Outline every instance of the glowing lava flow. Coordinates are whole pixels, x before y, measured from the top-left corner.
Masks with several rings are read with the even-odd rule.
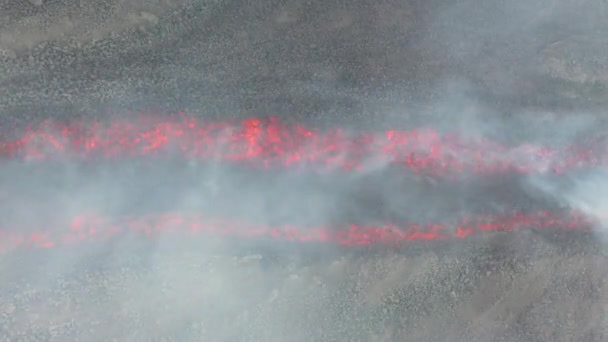
[[[46,122],[34,128],[28,128],[21,137],[11,140],[0,140],[0,155],[6,158],[47,159],[58,154],[81,157],[125,157],[155,155],[177,152],[185,157],[219,161],[246,162],[263,166],[307,166],[333,169],[358,170],[385,164],[401,166],[416,172],[435,174],[510,172],[523,173],[560,173],[573,168],[598,166],[608,164],[608,153],[599,144],[584,146],[574,146],[557,149],[528,145],[508,147],[486,140],[468,140],[448,135],[441,135],[434,130],[389,131],[374,133],[350,133],[337,129],[320,132],[300,125],[286,126],[274,118],[262,120],[254,118],[245,120],[240,123],[220,122],[207,122],[181,114],[177,119],[170,121],[146,118],[130,121],[117,121],[107,124],[53,124]]]
[[[88,242],[104,241],[124,233],[132,233],[150,237],[156,237],[168,234],[176,234],[186,237],[196,235],[211,237],[272,239],[285,241],[304,242],[331,243],[346,246],[364,246],[376,244],[402,245],[412,241],[460,239],[479,233],[501,231],[513,231],[530,228],[557,231],[588,231],[594,222],[580,213],[559,214],[547,212],[526,213],[519,213],[510,215],[470,219],[466,219],[453,225],[434,223],[419,224],[368,226],[355,224],[342,227],[324,227],[268,226],[249,224],[238,221],[207,219],[199,214],[170,213],[162,215],[153,215],[135,218],[127,217],[116,219],[94,215],[82,215],[75,218],[62,230],[58,230],[54,227],[22,234],[10,229],[0,230],[0,251],[8,251],[26,247],[41,248],[45,249]]]

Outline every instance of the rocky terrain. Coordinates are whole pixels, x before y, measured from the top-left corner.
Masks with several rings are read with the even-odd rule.
[[[344,341],[603,341],[606,337],[606,257],[574,239],[566,249],[525,233],[516,237],[504,235],[485,241],[446,247],[438,252],[431,249],[417,253],[393,251],[333,251],[317,246],[282,251],[245,248],[227,254],[226,248],[208,247],[203,251],[190,249],[158,249],[152,253],[136,253],[128,249],[117,249],[111,257],[94,255],[69,263],[54,263],[60,256],[41,255],[2,260],[3,287],[1,312],[2,340],[19,341],[111,340],[156,341],[176,340],[249,341],[317,340]],[[71,254],[65,253],[60,257],[69,260]]]

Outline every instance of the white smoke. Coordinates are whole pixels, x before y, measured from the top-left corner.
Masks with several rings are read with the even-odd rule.
[[[590,218],[594,224],[594,231],[600,239],[606,239],[608,236],[608,170],[603,168],[577,174],[565,175],[562,178],[556,179],[545,178],[537,176],[529,177],[528,182],[533,190],[538,191],[545,196],[558,202],[562,207],[572,209],[581,213]]]

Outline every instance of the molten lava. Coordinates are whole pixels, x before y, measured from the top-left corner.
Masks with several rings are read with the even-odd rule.
[[[354,171],[386,165],[401,167],[417,172],[439,175],[500,172],[523,173],[559,173],[575,168],[607,165],[608,155],[601,144],[585,144],[561,148],[542,147],[530,145],[510,147],[482,139],[466,139],[425,129],[406,131],[390,130],[383,132],[349,132],[339,129],[321,131],[298,125],[285,125],[275,118],[263,119],[252,118],[239,122],[207,122],[184,114],[168,121],[150,117],[133,120],[119,120],[108,123],[79,123],[61,124],[46,122],[28,129],[16,139],[0,139],[0,156],[10,159],[31,160],[48,160],[57,157],[93,160],[142,156],[180,155],[186,158],[224,162],[244,162],[262,167],[305,167],[313,169],[340,169]],[[49,248],[94,240],[104,240],[129,232],[146,236],[172,233],[190,235],[200,234],[233,238],[261,238],[304,242],[331,243],[349,246],[380,244],[403,244],[412,241],[458,239],[489,231],[511,231],[528,228],[562,231],[588,230],[594,221],[579,213],[553,213],[543,212],[466,219],[455,223],[428,223],[384,224],[373,226],[355,224],[339,227],[264,226],[232,220],[212,219],[199,214],[173,213],[153,216],[112,218],[95,215],[81,215],[71,222],[49,223],[44,227],[0,227],[0,251],[26,247]]]
[[[245,162],[263,167],[304,167],[329,169],[360,170],[380,165],[390,165],[403,167],[415,172],[438,174],[509,172],[524,173],[559,173],[578,167],[592,167],[608,164],[608,153],[596,145],[586,144],[561,148],[556,148],[528,145],[509,147],[485,139],[467,139],[449,135],[443,135],[434,130],[422,129],[406,131],[390,130],[383,132],[349,132],[339,129],[320,131],[300,125],[285,125],[275,118],[264,119],[250,118],[239,123],[223,122],[209,122],[185,115],[169,121],[146,117],[134,120],[120,120],[105,124],[96,123],[86,124],[55,124],[48,122],[27,129],[19,138],[0,140],[0,155],[6,158],[22,158],[30,160],[48,159],[63,154],[69,157],[122,157],[145,156],[178,153],[184,157],[215,161]]]
[[[460,239],[476,234],[501,231],[510,232],[525,229],[539,229],[557,231],[588,231],[594,222],[580,213],[572,212],[567,214],[544,212],[518,213],[500,216],[465,219],[453,224],[437,223],[411,223],[403,225],[384,224],[376,226],[355,224],[339,227],[323,227],[273,226],[259,225],[232,220],[226,220],[207,218],[199,214],[170,213],[137,217],[113,218],[90,214],[85,214],[74,218],[63,227],[42,227],[38,229],[29,229],[27,234],[23,233],[23,229],[16,230],[9,227],[0,230],[0,252],[29,247],[45,249],[87,242],[105,241],[121,234],[132,233],[148,237],[156,237],[168,234],[177,234],[185,237],[196,235],[229,238],[249,238],[268,239],[297,242],[331,243],[346,246],[364,246],[376,244],[401,245],[414,241]]]

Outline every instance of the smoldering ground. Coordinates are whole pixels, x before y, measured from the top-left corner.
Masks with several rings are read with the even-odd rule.
[[[538,328],[549,312],[529,303],[537,298],[555,298],[580,295],[560,287],[564,267],[584,270],[568,286],[582,287],[586,294],[600,299],[603,280],[601,246],[575,235],[558,243],[527,230],[513,235],[501,234],[463,243],[444,244],[427,247],[410,246],[404,249],[347,249],[315,244],[301,245],[279,242],[200,238],[188,241],[168,235],[153,239],[127,235],[108,244],[89,244],[49,250],[19,250],[3,257],[6,304],[5,325],[10,338],[39,336],[43,338],[94,338],[99,335],[144,340],[156,334],[175,339],[283,339],[288,337],[300,339],[368,339],[372,336],[401,336],[412,328],[414,336],[444,339],[467,335],[470,326],[481,339],[498,334],[521,337],[523,333],[494,323],[504,319],[518,327],[514,315],[533,325],[525,333],[542,335],[559,328]],[[308,224],[373,223],[388,220],[444,220],[452,216],[494,213],[516,209],[563,209],[563,202],[529,188],[526,175],[471,176],[453,180],[428,178],[399,169],[376,169],[367,174],[340,170],[317,172],[313,169],[256,169],[251,166],[188,161],[170,154],[164,157],[120,160],[79,160],[67,154],[45,162],[4,161],[1,175],[3,182],[3,224],[14,229],[41,228],[63,230],[74,216],[92,209],[104,215],[114,216],[197,210],[222,217],[236,217],[264,224]],[[586,314],[591,326],[576,334],[589,334],[602,324],[603,308],[598,300],[592,314]],[[566,309],[578,315],[588,307],[576,306]],[[436,324],[449,325],[449,329],[440,332],[432,327]],[[124,317],[120,324],[107,325],[118,317]],[[311,310],[327,310],[321,315],[311,315]],[[496,290],[511,299],[499,299]]]
[[[3,127],[20,126],[46,118],[68,119],[80,113],[92,116],[127,110],[170,111],[184,110],[209,120],[279,113],[286,121],[324,126],[349,126],[364,130],[429,125],[475,137],[490,137],[516,145],[526,142],[566,145],[605,128],[602,113],[591,108],[601,102],[601,85],[580,83],[580,74],[604,72],[601,62],[563,72],[558,65],[573,58],[543,54],[547,45],[582,35],[601,41],[603,1],[425,2],[358,1],[347,4],[336,2],[225,2],[188,1],[150,7],[135,1],[131,12],[116,2],[78,6],[50,0],[36,6],[18,0],[1,6],[11,18],[2,17],[0,106]],[[574,237],[555,239],[525,231],[412,252],[391,249],[350,252],[333,247],[269,244],[264,248],[222,240],[183,241],[166,238],[152,240],[125,237],[109,247],[90,245],[44,251],[25,250],[2,256],[1,336],[7,340],[153,340],[445,340],[605,340],[606,264],[601,245]],[[472,179],[456,184],[384,170],[364,175],[324,175],[278,171],[269,174],[231,166],[199,165],[194,167],[169,160],[158,163],[91,164],[83,166],[68,160],[64,164],[35,166],[2,161],[2,219],[18,228],[65,218],[87,207],[114,214],[200,208],[268,223],[287,221],[330,223],[351,220],[376,220],[414,215],[433,219],[439,216],[518,207],[578,206],[556,193],[528,185],[526,177]],[[576,199],[595,200],[595,185],[603,176],[572,175],[593,184],[575,191]]]

